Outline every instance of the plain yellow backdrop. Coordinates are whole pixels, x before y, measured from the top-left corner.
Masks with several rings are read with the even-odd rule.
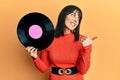
[[[48,80],[48,77],[49,71],[43,74],[44,73],[39,72],[37,68],[34,65],[31,58],[27,53],[25,50],[24,46],[19,42],[16,32],[17,25],[20,19],[26,14],[32,12],[39,12],[44,14],[50,18],[54,25],[55,26],[56,24],[58,15],[62,8],[67,5],[72,4],[77,6],[80,7],[83,13],[83,17],[80,30],[81,34],[85,35],[91,38],[94,36],[98,36],[98,39],[93,42],[93,46],[91,58],[91,65],[89,71],[83,76],[85,76],[85,80],[120,80],[120,45],[120,0],[1,0],[0,3],[0,80]]]

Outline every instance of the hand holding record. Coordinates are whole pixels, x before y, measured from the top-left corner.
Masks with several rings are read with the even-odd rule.
[[[34,58],[34,59],[38,57],[37,51],[39,51],[37,49],[31,46],[27,46],[29,47],[26,47],[26,49],[29,55]]]
[[[19,22],[17,28],[17,34],[20,41],[25,47],[30,46],[32,46],[38,49],[39,50],[41,50],[47,48],[52,42],[54,38],[54,28],[52,23],[48,17],[40,13],[34,12],[32,13],[30,13],[22,17],[22,18]]]

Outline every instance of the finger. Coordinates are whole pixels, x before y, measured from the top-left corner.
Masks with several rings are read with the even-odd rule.
[[[31,46],[28,46],[24,49],[28,50]]]
[[[83,42],[89,37],[84,36],[81,40],[81,42]]]
[[[24,49],[27,50],[28,50],[29,46]]]
[[[31,52],[31,51],[33,48],[34,47],[30,47],[26,50],[29,52]]]
[[[32,48],[30,52],[33,53],[36,51],[36,48]]]
[[[86,40],[86,38],[89,38],[85,36],[82,38],[82,40]]]
[[[31,51],[30,55],[33,57],[36,57],[37,55],[37,49],[35,48],[34,47]]]
[[[93,40],[97,39],[97,36],[94,36],[91,40],[95,41]]]
[[[39,49],[35,49],[35,54],[38,50]]]

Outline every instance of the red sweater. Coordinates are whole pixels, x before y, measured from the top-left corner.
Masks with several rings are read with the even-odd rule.
[[[49,67],[60,67],[64,69],[67,68],[75,66],[77,66],[77,68],[79,72],[79,73],[72,75],[66,76],[68,75],[59,76],[52,73],[50,73],[50,77],[49,80],[83,80],[83,74],[84,74],[88,71],[90,64],[90,57],[91,49],[91,45],[87,46],[88,47],[83,47],[80,41],[80,40],[83,36],[81,35],[80,34],[80,38],[78,41],[74,41],[74,37],[73,33],[68,33],[70,34],[66,34],[63,36],[58,37],[60,38],[54,38],[54,39],[51,45],[47,48],[41,51],[41,55],[42,54],[40,58],[39,57],[34,60],[36,66],[41,72],[45,72],[47,71]]]

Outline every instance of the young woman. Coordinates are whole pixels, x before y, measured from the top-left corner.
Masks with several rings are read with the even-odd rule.
[[[83,35],[79,34],[79,30],[82,17],[82,13],[80,9],[76,6],[72,5],[67,5],[69,6],[64,7],[60,13],[58,19],[57,25],[55,31],[55,36],[53,41],[51,45],[45,49],[40,51],[41,55],[39,58],[37,52],[38,52],[37,49],[31,46],[28,46],[26,49],[30,55],[31,56],[34,58],[33,60],[37,68],[42,72],[46,72],[50,66],[52,68],[51,71],[50,75],[49,80],[82,80],[84,79],[83,76],[88,70],[90,65],[91,45],[93,40]]]

